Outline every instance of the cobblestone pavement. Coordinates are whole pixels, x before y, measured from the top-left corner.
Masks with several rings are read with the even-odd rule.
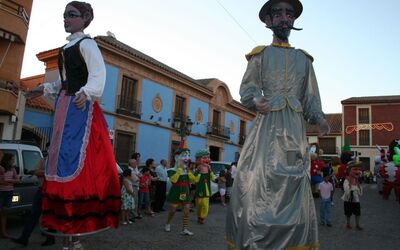
[[[195,213],[190,214],[189,228],[194,232],[195,236],[180,236],[181,212],[177,212],[171,225],[171,232],[167,233],[163,229],[167,216],[167,212],[158,213],[154,218],[148,216],[128,226],[121,226],[115,230],[111,230],[83,238],[82,243],[86,250],[118,249],[153,250],[172,250],[176,249],[183,250],[199,250],[203,249],[212,250],[227,249],[224,240],[226,208],[215,202],[210,205],[210,213],[204,225],[197,225]],[[340,199],[341,191],[337,189],[334,198],[335,205],[332,208],[333,227],[320,226],[319,233],[321,250],[336,250],[340,249],[365,250],[373,249],[386,250],[395,250],[400,249],[400,204],[394,200],[393,193],[389,201],[384,201],[378,193],[375,184],[364,184],[364,195],[361,201],[361,225],[365,227],[363,231],[345,229],[345,217],[343,213],[343,204]],[[44,239],[37,227],[27,248],[19,246],[6,239],[0,239],[0,249],[46,249],[50,250],[57,249],[62,249],[61,240],[57,238],[57,243],[49,247],[41,247],[40,244]],[[23,222],[20,217],[14,216],[9,219],[9,233],[16,236],[22,231]],[[319,199],[315,200],[318,216],[319,204]]]

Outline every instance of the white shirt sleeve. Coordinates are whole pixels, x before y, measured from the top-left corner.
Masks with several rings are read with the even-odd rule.
[[[104,88],[105,84],[106,72],[104,61],[101,53],[95,41],[91,39],[84,39],[80,44],[80,51],[83,58],[86,64],[88,71],[88,78],[87,83],[75,94],[77,95],[83,91],[89,100],[101,98]]]

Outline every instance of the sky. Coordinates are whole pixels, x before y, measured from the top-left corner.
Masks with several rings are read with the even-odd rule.
[[[247,64],[244,55],[258,45],[269,45],[272,40],[272,32],[257,18],[261,6],[267,1],[261,0],[115,0],[111,1],[99,0],[87,0],[94,8],[94,19],[85,32],[92,36],[105,35],[108,31],[112,32],[118,40],[195,79],[217,78],[227,84],[234,99],[240,101],[239,88]],[[303,31],[292,31],[289,41],[292,46],[303,49],[314,57],[314,69],[318,80],[323,109],[324,113],[342,113],[341,101],[352,97],[398,95],[400,82],[399,75],[400,41],[399,16],[400,0],[369,1],[363,0],[303,0],[303,14],[295,21],[295,27],[303,28]],[[38,53],[59,47],[66,43],[65,39],[68,35],[63,28],[63,12],[68,1],[60,0],[34,0],[25,51],[21,77],[27,77],[44,73],[45,67],[36,57]]]

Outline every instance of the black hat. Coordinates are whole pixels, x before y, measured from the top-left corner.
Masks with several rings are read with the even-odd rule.
[[[262,22],[265,22],[265,16],[269,14],[272,6],[277,3],[282,2],[286,2],[292,5],[294,9],[294,15],[296,19],[301,15],[303,8],[303,7],[300,1],[298,0],[269,0],[264,4],[259,13],[259,17]]]

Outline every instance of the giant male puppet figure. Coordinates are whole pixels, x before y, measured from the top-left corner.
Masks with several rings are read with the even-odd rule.
[[[273,33],[272,45],[256,47],[247,57],[248,65],[240,89],[241,101],[244,105],[258,112],[253,126],[244,144],[232,192],[231,201],[227,211],[226,232],[226,242],[231,249],[314,249],[319,247],[317,222],[315,208],[310,186],[309,153],[305,130],[305,122],[318,125],[320,136],[329,133],[329,126],[322,111],[318,87],[312,64],[313,58],[302,50],[293,47],[287,42],[291,29],[300,30],[293,27],[295,21],[302,12],[302,4],[297,0],[269,0],[260,10],[259,17]]]

